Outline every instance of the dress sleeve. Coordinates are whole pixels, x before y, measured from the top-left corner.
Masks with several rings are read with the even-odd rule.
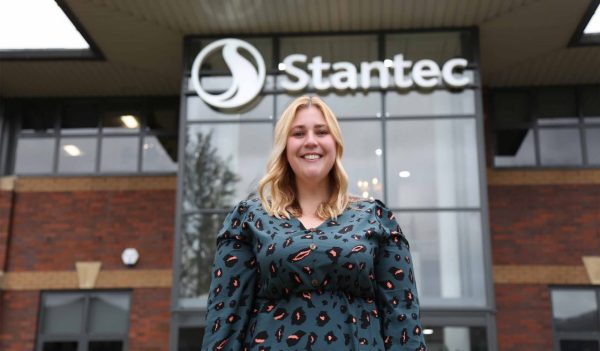
[[[399,351],[422,351],[427,350],[422,332],[419,303],[411,255],[409,249],[409,244],[392,213],[382,202],[377,201],[374,213],[381,225],[380,231],[382,235],[380,240],[379,247],[375,261],[376,299],[382,322],[382,334],[386,350]]]
[[[238,351],[243,349],[245,335],[255,294],[256,264],[255,256],[252,249],[252,244],[244,225],[248,209],[246,202],[241,202],[227,216],[217,236],[217,246],[214,263],[211,268],[212,277],[207,305],[206,326],[201,351]]]

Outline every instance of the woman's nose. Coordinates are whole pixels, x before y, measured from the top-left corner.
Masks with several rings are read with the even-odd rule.
[[[309,132],[306,134],[305,145],[308,146],[315,146],[317,145],[316,138],[315,134],[313,132]]]

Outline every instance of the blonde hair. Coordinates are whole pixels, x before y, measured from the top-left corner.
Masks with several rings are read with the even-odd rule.
[[[301,96],[296,99],[285,109],[276,125],[273,146],[267,166],[267,173],[259,183],[258,192],[263,206],[270,215],[282,218],[299,217],[302,211],[297,201],[295,176],[288,162],[286,155],[286,149],[287,141],[292,124],[298,110],[312,106],[316,107],[322,112],[329,130],[336,144],[336,157],[335,162],[329,174],[331,186],[331,193],[328,200],[319,205],[316,215],[322,219],[335,218],[343,212],[348,205],[350,200],[347,192],[348,184],[348,177],[341,163],[343,152],[343,142],[340,128],[337,119],[329,107],[319,98],[315,96]],[[268,189],[269,199],[266,194]]]

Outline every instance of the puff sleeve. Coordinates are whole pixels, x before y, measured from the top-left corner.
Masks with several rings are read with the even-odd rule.
[[[399,351],[422,351],[427,350],[422,332],[420,317],[419,302],[411,255],[409,249],[409,244],[402,232],[392,212],[381,202],[377,200],[374,212],[380,223],[380,231],[381,235],[378,251],[375,260],[375,277],[377,285],[376,296],[377,305],[381,314],[382,334],[386,350]]]
[[[244,223],[248,210],[247,204],[242,200],[227,216],[217,236],[217,248],[214,262],[211,269],[212,277],[207,305],[206,326],[201,351],[238,351],[243,349],[245,335],[255,294],[256,267],[256,260],[252,248],[252,243],[246,232]]]

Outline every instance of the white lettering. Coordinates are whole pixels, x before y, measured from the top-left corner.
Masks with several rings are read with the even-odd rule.
[[[308,64],[308,69],[312,71],[313,86],[318,90],[325,90],[329,88],[330,84],[328,80],[323,81],[322,76],[323,71],[329,70],[331,64],[327,62],[323,63],[321,56],[313,57],[312,63]]]
[[[377,69],[379,76],[379,83],[380,87],[384,89],[389,86],[389,72],[387,67],[385,67],[384,62],[380,61],[375,61],[371,62],[361,62],[361,70],[360,68],[361,76],[361,87],[364,89],[368,89],[371,84],[371,73],[373,69]]]
[[[463,71],[467,67],[468,63],[467,59],[461,58],[455,58],[449,60],[443,65],[442,72],[442,76],[445,83],[452,87],[464,87],[470,83],[470,79],[465,75],[458,77],[453,74],[454,70],[458,68]]]
[[[284,77],[287,78],[281,82],[282,86],[285,90],[294,91],[298,91],[304,89],[308,85],[310,78],[308,74],[303,70],[293,65],[298,62],[307,62],[307,56],[302,54],[294,54],[286,57],[283,61],[286,73],[296,78],[295,82],[290,81],[288,77]]]
[[[357,72],[356,68],[352,63],[343,61],[344,62],[338,62],[333,64],[332,67],[335,72],[331,77],[331,83],[333,87],[338,90],[357,89]]]
[[[412,65],[412,61],[409,60],[405,61],[402,54],[394,55],[394,78],[396,86],[402,89],[411,87],[413,85],[413,81],[410,77],[406,77],[405,72],[406,69],[410,69]]]
[[[430,88],[435,86],[439,84],[440,72],[440,68],[433,60],[425,59],[416,62],[413,68],[412,72],[412,76],[414,81],[418,86],[426,88]]]

